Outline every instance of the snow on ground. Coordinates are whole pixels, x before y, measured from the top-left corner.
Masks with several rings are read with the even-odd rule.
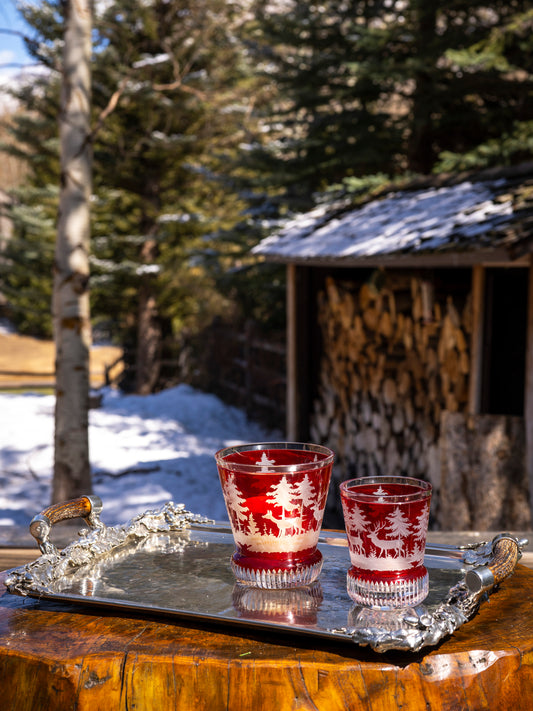
[[[214,458],[215,452],[222,447],[247,442],[277,440],[282,434],[267,431],[259,425],[248,421],[242,411],[222,403],[217,397],[182,385],[150,396],[125,395],[111,389],[105,389],[101,408],[89,411],[89,444],[94,493],[100,496],[103,502],[102,520],[109,525],[123,523],[139,513],[171,501],[182,503],[191,511],[219,520],[227,518]],[[27,526],[34,515],[49,505],[53,465],[54,395],[26,394],[0,394],[0,527]]]

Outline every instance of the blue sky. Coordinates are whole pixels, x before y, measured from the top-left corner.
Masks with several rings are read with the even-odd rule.
[[[15,35],[4,32],[0,32],[0,77],[16,74],[20,69],[20,65],[30,62],[21,38]],[[16,0],[0,0],[0,30],[13,30],[24,31],[27,27],[18,13],[16,9]],[[7,66],[13,64],[18,66]]]

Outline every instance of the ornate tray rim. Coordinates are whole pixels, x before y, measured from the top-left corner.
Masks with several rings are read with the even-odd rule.
[[[444,600],[431,613],[423,604],[402,610],[380,611],[354,607],[353,625],[325,628],[285,625],[278,622],[224,616],[183,609],[148,606],[140,602],[57,593],[52,588],[54,583],[101,560],[121,546],[144,541],[155,534],[192,530],[198,530],[231,536],[229,524],[217,522],[186,510],[184,505],[169,502],[157,510],[148,510],[121,526],[105,527],[98,518],[101,505],[97,497],[87,497],[94,506],[86,520],[91,528],[79,530],[78,538],[59,552],[48,539],[49,530],[35,532],[35,527],[48,527],[46,516],[37,515],[29,528],[40,544],[42,554],[37,560],[9,571],[5,583],[9,593],[37,598],[118,609],[169,615],[186,620],[194,619],[267,630],[285,631],[321,638],[350,641],[361,646],[369,646],[376,652],[395,650],[415,652],[437,644],[471,619],[497,585],[512,573],[526,541],[517,539],[508,533],[499,534],[490,542],[483,542],[462,546],[427,544],[426,555],[447,562],[444,566],[459,569],[459,582],[450,588]],[[333,547],[348,547],[344,532],[322,531],[319,544],[323,551]],[[501,573],[502,565],[494,566],[499,542],[509,543],[515,556],[503,564],[504,574],[494,575],[495,568]]]

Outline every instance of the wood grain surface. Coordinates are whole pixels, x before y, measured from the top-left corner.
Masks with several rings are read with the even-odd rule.
[[[533,690],[533,571],[521,565],[480,610],[477,616],[437,647],[425,652],[378,654],[343,641],[338,644],[284,634],[275,635],[228,626],[201,626],[168,619],[25,598],[8,594],[3,585],[5,574],[0,575],[0,708],[4,711],[111,711],[225,711],[278,711],[363,709],[367,711],[407,710],[412,711],[471,711],[483,709],[529,709]]]

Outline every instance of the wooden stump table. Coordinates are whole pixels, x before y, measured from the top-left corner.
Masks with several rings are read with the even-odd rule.
[[[417,653],[377,653],[343,641],[337,644],[284,634],[275,635],[224,626],[194,625],[164,618],[25,598],[7,593],[3,584],[6,574],[0,574],[0,710],[5,711],[171,711],[249,711],[350,710],[469,711],[485,709],[529,709],[533,703],[533,571],[520,564],[511,578],[482,605],[477,615],[437,647]]]

